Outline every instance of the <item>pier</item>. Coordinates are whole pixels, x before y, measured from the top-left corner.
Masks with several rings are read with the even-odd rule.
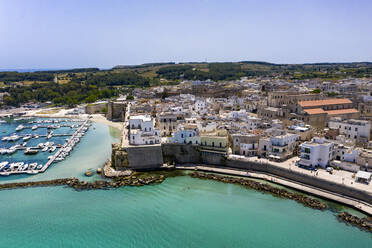
[[[77,135],[77,134],[81,132],[81,130],[85,127],[89,120],[87,119],[74,133],[70,139],[54,154],[42,168],[40,171],[41,172],[45,172],[48,168],[55,160],[60,154],[63,150],[65,148],[69,145],[70,145],[73,140]]]

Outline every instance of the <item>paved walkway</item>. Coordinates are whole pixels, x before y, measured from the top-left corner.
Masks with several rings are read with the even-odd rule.
[[[254,157],[247,157],[236,155],[229,155],[229,158],[244,161],[248,161],[258,163],[268,164],[279,167],[287,169],[291,171],[294,171],[302,174],[320,178],[327,181],[338,184],[343,184],[349,187],[354,188],[358,190],[364,190],[372,195],[372,182],[368,185],[366,184],[355,182],[355,179],[353,177],[354,173],[342,170],[333,170],[333,174],[331,174],[324,169],[320,169],[316,172],[304,169],[299,167],[294,164],[300,158],[294,157],[289,159],[283,162],[279,162],[271,161],[267,159]]]
[[[348,205],[360,210],[372,216],[372,207],[370,204],[363,202],[338,194],[307,185],[296,182],[265,174],[250,172],[239,170],[224,168],[219,168],[203,166],[176,166],[177,169],[194,170],[198,170],[208,172],[212,172],[231,175],[261,179],[278,184],[295,189],[315,195],[324,198],[328,199]]]

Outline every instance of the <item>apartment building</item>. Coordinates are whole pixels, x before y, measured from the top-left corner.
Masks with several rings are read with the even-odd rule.
[[[324,168],[328,166],[330,162],[333,158],[334,152],[334,144],[331,142],[326,141],[324,138],[315,137],[317,138],[313,138],[311,142],[305,142],[300,145],[301,149],[301,152],[299,164],[300,165],[308,167],[317,167],[319,166]]]

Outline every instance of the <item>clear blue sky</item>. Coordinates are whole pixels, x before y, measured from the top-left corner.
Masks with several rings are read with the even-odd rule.
[[[230,61],[255,60],[281,63],[372,61],[372,0],[195,0],[55,0],[0,0],[0,69],[97,67],[107,68],[120,64],[137,64],[153,62],[179,61]]]

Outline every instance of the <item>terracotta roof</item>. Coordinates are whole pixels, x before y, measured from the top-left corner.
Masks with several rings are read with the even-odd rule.
[[[307,109],[303,110],[308,114],[311,115],[318,114],[322,114],[326,113],[323,109],[319,108],[314,108],[316,109]]]
[[[301,107],[308,107],[321,106],[326,105],[343,104],[348,104],[353,103],[348,99],[326,99],[324,100],[320,100],[304,101],[300,101],[298,102]]]
[[[342,109],[338,110],[334,110],[326,111],[328,114],[329,115],[334,115],[345,114],[358,113],[359,111],[355,109]]]

